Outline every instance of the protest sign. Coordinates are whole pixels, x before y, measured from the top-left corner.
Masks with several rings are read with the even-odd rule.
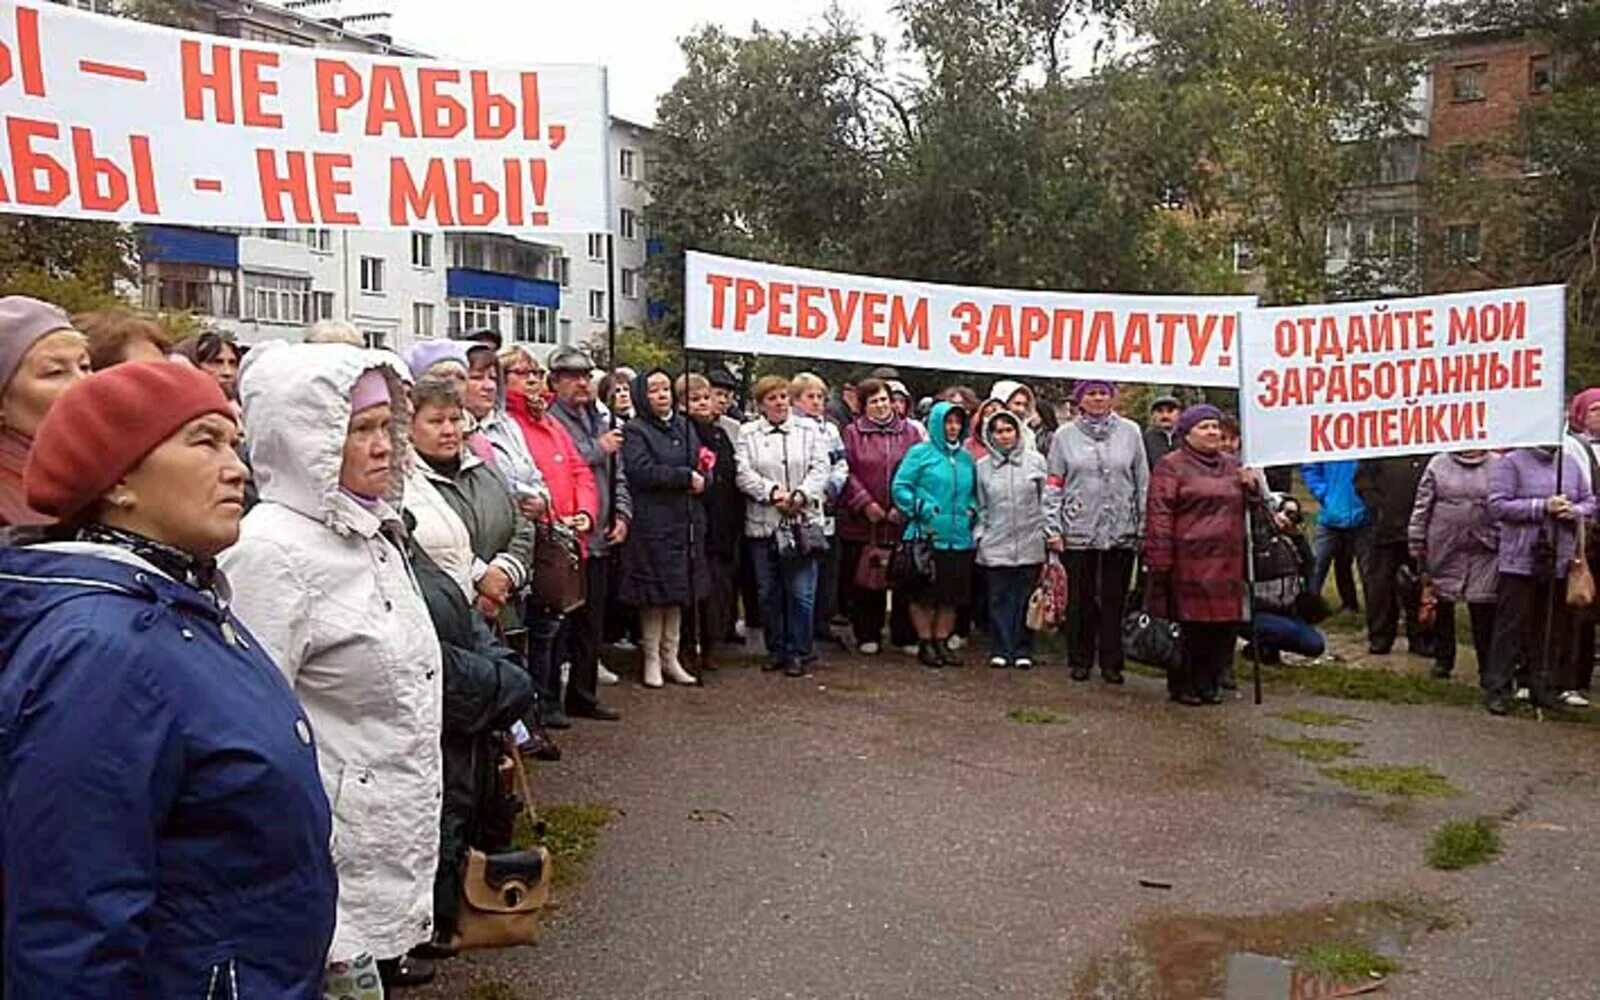
[[[1160,296],[1070,293],[962,287],[817,271],[691,252],[687,256],[685,345],[688,349],[787,356],[1040,377],[1101,378],[1117,381],[1236,387],[1240,315],[1255,305],[1251,297]]]
[[[1273,465],[1468,449],[1484,449],[1558,443],[1562,425],[1565,319],[1563,287],[1541,286],[1419,298],[1255,310],[1246,317],[1241,400],[1245,460],[1252,465]]]
[[[511,70],[461,67],[424,60],[288,47],[172,30],[53,5],[0,1],[0,109],[5,133],[0,162],[0,211],[91,219],[207,225],[481,229],[515,233],[608,231],[605,72],[596,66],[545,66]]]

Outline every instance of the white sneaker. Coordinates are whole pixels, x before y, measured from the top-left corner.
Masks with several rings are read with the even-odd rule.
[[[1530,700],[1530,690],[1526,687],[1518,687],[1515,692],[1514,696],[1515,700],[1522,702],[1526,702]]]
[[[858,647],[858,651],[861,655],[872,656],[877,655],[880,651],[880,645],[876,642],[861,643]]]
[[[1565,691],[1560,694],[1559,699],[1563,704],[1569,707],[1580,708],[1585,708],[1590,707],[1590,701],[1580,693],[1576,691]]]
[[[1005,669],[1008,665],[1008,661],[1003,657],[999,656],[995,656],[990,658],[988,666],[993,669]]]
[[[966,640],[962,637],[958,635],[951,635],[947,640],[947,644],[950,649],[954,651],[960,651],[966,644]]]
[[[743,619],[738,619],[735,624],[733,631],[736,636],[741,639],[746,638],[747,625]]]
[[[911,644],[900,647],[900,651],[905,655],[914,657],[918,655],[920,651],[919,647],[915,644]]]
[[[633,651],[638,648],[636,644],[626,637],[622,637],[614,644],[614,648],[620,651]]]
[[[597,663],[597,677],[599,684],[607,686],[613,686],[620,683],[620,677],[611,671],[602,663]]]

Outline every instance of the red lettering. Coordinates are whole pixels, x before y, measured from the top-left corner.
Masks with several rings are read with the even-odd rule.
[[[386,127],[394,126],[397,136],[416,139],[417,133],[414,115],[405,82],[399,67],[379,65],[373,67],[364,133],[370,136],[382,136]]]
[[[235,120],[234,89],[232,71],[232,50],[228,45],[217,44],[210,46],[212,68],[208,73],[202,66],[202,45],[198,42],[183,39],[180,43],[182,85],[184,94],[184,113],[187,120],[205,120],[206,95],[210,95],[215,111],[214,119],[219,123],[233,124]]]
[[[276,80],[262,79],[261,72],[263,68],[277,68],[279,64],[278,54],[268,51],[241,49],[240,54],[240,79],[242,94],[242,123],[250,127],[281,128],[283,123],[282,115],[262,109],[262,99],[278,94],[278,84]]]
[[[953,349],[960,353],[969,354],[977,349],[981,339],[980,325],[982,318],[982,312],[975,303],[964,301],[951,308],[951,318],[960,323],[960,331],[951,335],[949,339]]]
[[[306,156],[303,152],[285,153],[287,173],[280,173],[275,152],[269,149],[256,149],[259,186],[263,203],[263,211],[268,221],[281,222],[286,220],[282,200],[286,194],[290,199],[293,220],[299,223],[310,224],[316,221],[312,208]]]
[[[74,161],[80,204],[87,211],[117,211],[128,201],[129,188],[127,177],[112,161],[96,156],[92,134],[87,128],[76,127],[71,130]]]
[[[707,274],[706,282],[710,289],[712,297],[711,306],[711,318],[710,322],[713,329],[722,329],[726,319],[726,297],[734,281],[730,276],[719,274]]]
[[[827,331],[827,315],[817,306],[816,301],[824,296],[824,290],[821,286],[799,285],[797,289],[798,306],[797,311],[799,337],[806,339],[818,339]]]
[[[444,160],[429,159],[422,187],[418,188],[408,163],[403,157],[392,157],[390,161],[390,181],[389,216],[392,225],[406,226],[415,221],[432,221],[442,226],[455,226],[455,221],[449,183]],[[714,303],[714,317],[721,305],[720,301]],[[720,325],[715,319],[713,325]]]
[[[734,317],[734,329],[743,333],[748,326],[750,318],[764,309],[766,297],[763,286],[757,281],[741,278],[735,280],[734,289],[735,308]]]
[[[352,182],[344,177],[336,176],[336,172],[346,172],[352,168],[353,157],[348,154],[314,153],[312,159],[321,221],[327,224],[358,225],[360,221],[358,214],[341,209],[338,203],[340,198],[352,192]]]
[[[473,136],[477,139],[501,139],[510,134],[516,125],[516,106],[511,100],[490,90],[488,82],[489,73],[477,69],[469,74],[473,112]]]
[[[767,333],[773,336],[793,336],[795,331],[793,326],[789,321],[789,315],[793,310],[794,285],[786,282],[773,282],[768,289],[768,314]]]
[[[852,290],[841,298],[840,289],[830,288],[828,292],[835,319],[836,331],[836,341],[843,342],[849,338],[854,321],[854,317],[859,306],[861,292]]]
[[[990,309],[989,322],[982,352],[987,356],[992,357],[999,355],[1014,357],[1015,353],[1013,320],[1011,307],[1003,303],[997,303]]]
[[[908,316],[905,309],[906,301],[903,297],[898,296],[893,300],[890,319],[889,346],[912,345],[923,351],[928,349],[929,328],[928,317],[928,302],[926,298],[919,298],[914,308]]]
[[[17,43],[24,94],[33,97],[46,97],[43,73],[38,16],[38,10],[19,5],[16,9],[17,23]],[[0,84],[9,83],[19,68],[14,64],[12,49],[0,43]]]
[[[1045,339],[1050,334],[1051,326],[1049,314],[1044,310],[1035,306],[1025,306],[1021,311],[1019,328],[1021,357],[1026,358],[1031,356],[1033,345]],[[1059,361],[1060,339],[1054,342],[1054,357]]]
[[[862,295],[861,315],[862,343],[869,346],[894,346],[886,343],[882,329],[888,303],[888,294],[881,292],[867,292]]]
[[[492,185],[476,180],[472,172],[472,160],[464,158],[454,160],[454,176],[456,187],[457,218],[462,225],[480,226],[494,221],[500,212],[500,196]]]
[[[419,104],[422,119],[421,134],[423,138],[453,138],[460,134],[465,127],[467,114],[459,99],[439,93],[440,84],[458,84],[460,80],[460,71],[426,67],[418,69]]]
[[[538,77],[537,73],[521,73],[523,124],[523,138],[536,141],[540,137],[541,125],[541,110]],[[558,147],[561,143],[552,136],[552,148]]]
[[[52,123],[16,117],[7,118],[7,139],[12,164],[16,203],[21,205],[57,206],[71,193],[68,171],[56,158],[33,148],[34,140],[58,140],[60,130]]]
[[[315,63],[319,130],[325,133],[337,133],[339,129],[338,119],[339,113],[355,106],[362,99],[363,87],[361,76],[349,63],[334,59],[318,58]]]

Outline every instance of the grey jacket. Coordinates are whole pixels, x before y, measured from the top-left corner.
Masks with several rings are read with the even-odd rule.
[[[997,414],[992,414],[983,428],[983,440],[989,452],[976,463],[976,488],[978,504],[978,520],[975,532],[978,565],[993,567],[1017,567],[1043,564],[1045,558],[1047,521],[1044,500],[1046,476],[1046,459],[1021,436],[1011,451],[1003,454],[996,449],[991,433]]]
[[[831,468],[825,436],[814,424],[792,416],[784,424],[774,425],[763,417],[745,424],[736,443],[738,487],[748,500],[745,506],[745,537],[756,539],[770,538],[775,535],[782,519],[772,504],[772,495],[776,489],[802,493],[807,501],[807,518],[820,523]]]
[[[1491,460],[1488,454],[1473,460],[1449,453],[1433,456],[1420,479],[1408,529],[1408,545],[1423,548],[1424,565],[1441,599],[1453,602],[1488,603],[1496,600],[1497,589],[1499,528],[1488,506]]]
[[[1096,440],[1085,430],[1082,418],[1060,427],[1053,438],[1048,461],[1048,477],[1045,501],[1051,532],[1063,536],[1067,549],[1079,550],[1137,549],[1143,529],[1149,473],[1142,433],[1138,424],[1116,415],[1106,440]]]
[[[594,477],[599,497],[599,515],[587,540],[589,556],[603,555],[607,548],[605,537],[614,517],[631,522],[633,508],[620,450],[610,455],[598,444],[598,438],[611,429],[611,417],[595,405],[570,408],[559,401],[552,403],[549,412],[567,431],[579,453],[588,464]],[[617,477],[614,490],[612,484],[613,473]],[[617,430],[621,429],[623,421],[617,420]],[[615,495],[615,512],[610,508]]]

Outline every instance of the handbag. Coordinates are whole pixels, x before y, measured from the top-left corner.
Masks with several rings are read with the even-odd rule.
[[[1041,571],[1039,580],[1029,599],[1026,626],[1031,631],[1039,632],[1051,630],[1058,626],[1065,616],[1069,598],[1069,582],[1065,568],[1054,553],[1050,553]]]
[[[898,589],[913,589],[932,585],[936,579],[936,568],[932,543],[927,537],[920,536],[901,540],[895,547],[891,556],[889,576],[892,586]]]
[[[1566,602],[1569,606],[1586,608],[1594,604],[1596,597],[1596,584],[1587,560],[1587,528],[1586,519],[1580,517],[1577,526],[1577,545],[1575,557],[1567,572]]]
[[[581,542],[573,531],[562,524],[547,519],[537,522],[530,587],[532,600],[537,605],[563,614],[571,612],[585,603],[585,575],[583,571]]]
[[[1122,623],[1122,645],[1125,658],[1170,672],[1178,670],[1182,667],[1181,628],[1176,622],[1161,618],[1143,609],[1143,595],[1136,589]]]
[[[888,590],[890,585],[890,567],[894,550],[892,546],[881,543],[878,538],[877,525],[871,528],[871,538],[863,547],[854,570],[853,580],[856,587],[862,590],[878,592]]]
[[[780,557],[787,559],[804,559],[819,555],[829,550],[829,543],[822,524],[807,520],[803,516],[782,521],[775,536]]]
[[[536,942],[541,922],[539,912],[548,903],[553,867],[551,857],[543,846],[529,850],[492,854],[469,848],[461,882],[461,904],[453,947],[462,950],[528,945]],[[533,796],[520,755],[514,752],[510,756],[525,812],[534,831],[542,829],[533,807]]]

